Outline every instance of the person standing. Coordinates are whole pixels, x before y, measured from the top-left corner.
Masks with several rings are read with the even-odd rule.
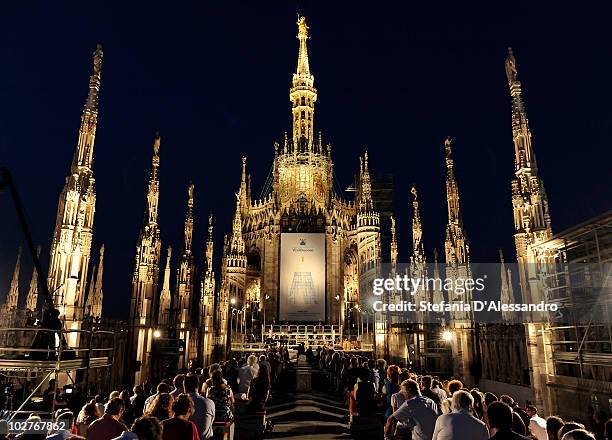
[[[546,427],[546,420],[538,415],[537,411],[537,407],[533,405],[527,405],[525,410],[530,419],[529,422],[529,429],[532,434],[539,440],[548,440],[548,437]]]
[[[433,436],[437,417],[438,417],[436,404],[430,399],[421,395],[418,383],[413,380],[409,379],[402,382],[401,387],[406,399],[396,411],[387,418],[385,429],[385,436],[389,438],[398,421],[404,429],[411,429],[412,433],[411,437],[405,437],[414,440],[431,440]]]
[[[452,411],[437,418],[432,440],[462,440],[466,439],[475,440],[487,440],[489,436],[488,430],[485,424],[471,415],[471,411],[473,406],[473,398],[470,393],[463,390],[457,390],[452,396]]]
[[[250,355],[247,359],[247,363],[239,369],[238,376],[238,393],[243,394],[247,394],[252,380],[256,375],[258,370],[257,361],[257,357],[254,355]]]
[[[215,413],[215,405],[212,400],[198,393],[199,383],[199,379],[197,375],[188,374],[184,379],[183,385],[185,392],[192,400],[194,404],[194,413],[190,416],[189,420],[195,423],[196,426],[201,439],[207,439],[213,436],[212,426],[214,421]]]

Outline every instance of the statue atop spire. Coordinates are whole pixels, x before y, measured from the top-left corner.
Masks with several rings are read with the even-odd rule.
[[[508,80],[510,86],[517,81],[517,72],[516,61],[511,47],[509,47],[508,52],[505,63],[506,74]]]
[[[297,68],[297,75],[310,75],[307,47],[306,41],[308,40],[308,28],[305,17],[298,15],[298,19],[297,23],[298,27],[298,33],[297,38],[299,41],[299,52]]]

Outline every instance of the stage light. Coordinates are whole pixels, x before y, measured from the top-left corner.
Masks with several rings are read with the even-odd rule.
[[[445,330],[442,334],[442,339],[447,342],[449,342],[451,341],[453,337],[453,333],[451,331],[447,330]]]
[[[236,303],[236,299],[235,298],[231,298],[230,303],[233,305],[237,304]]]
[[[158,338],[161,337],[161,333],[160,330],[154,330],[153,335],[154,338]]]

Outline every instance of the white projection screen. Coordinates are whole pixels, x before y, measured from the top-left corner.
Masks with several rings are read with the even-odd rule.
[[[325,239],[325,233],[281,233],[280,291],[279,319],[281,322],[290,321],[312,322],[325,321],[325,278],[326,274]]]

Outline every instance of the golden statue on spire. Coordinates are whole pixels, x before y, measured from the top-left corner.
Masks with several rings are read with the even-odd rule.
[[[308,38],[308,26],[307,26],[305,17],[303,16],[298,15],[298,19],[297,23],[298,27],[298,34],[297,38]]]

